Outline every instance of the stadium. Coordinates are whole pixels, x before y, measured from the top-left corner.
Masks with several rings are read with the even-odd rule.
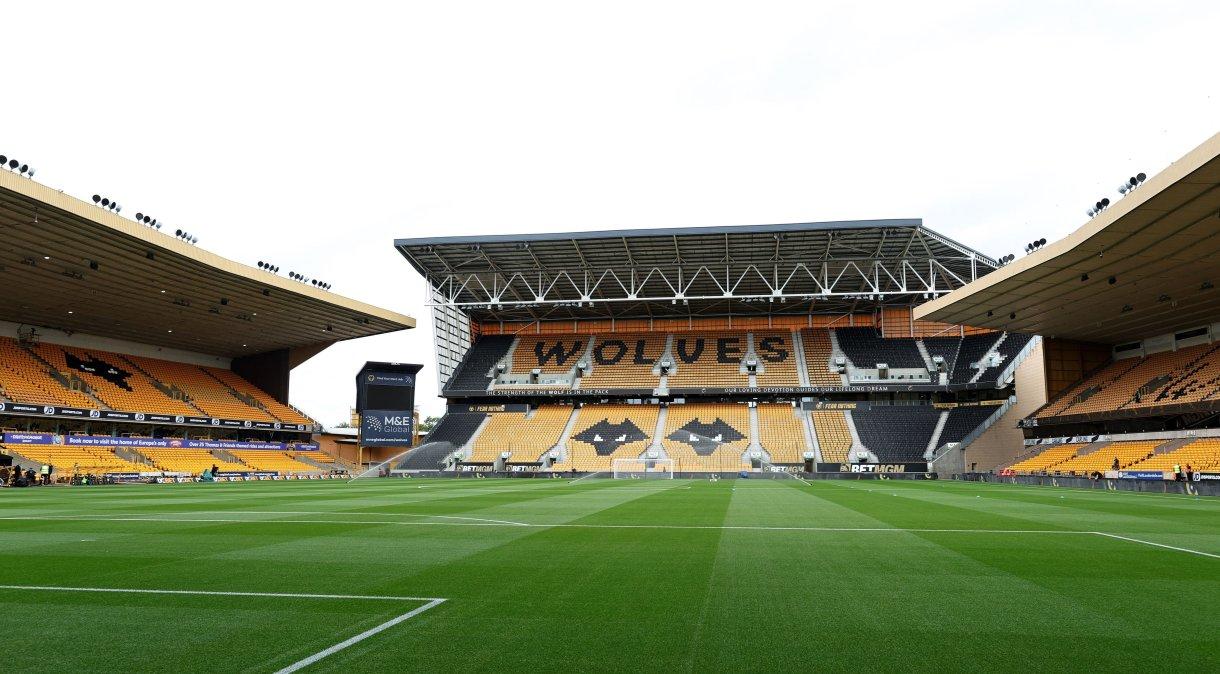
[[[1220,173],[1220,134],[1153,176],[1136,175],[1065,239],[1032,242],[1024,256],[991,257],[914,219],[400,238],[392,244],[418,276],[431,317],[435,354],[403,354],[402,363],[369,363],[346,387],[361,414],[355,438],[327,429],[290,402],[290,371],[337,342],[416,328],[414,318],[331,293],[326,284],[217,256],[98,195],[80,200],[30,179],[16,161],[0,173],[0,461],[6,486],[0,493],[0,589],[6,637],[53,653],[44,670],[665,670],[897,669],[1033,668],[1216,669],[1214,603],[1220,591]],[[417,439],[412,411],[418,365],[435,370],[446,411],[437,425]]]

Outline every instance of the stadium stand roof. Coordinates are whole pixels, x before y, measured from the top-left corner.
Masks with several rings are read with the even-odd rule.
[[[951,293],[917,307],[915,318],[1042,334],[1046,336],[1113,344],[1205,325],[1220,318],[1220,170],[1220,138],[1217,134],[1096,216],[1073,233]]]
[[[430,284],[430,304],[460,310],[474,320],[557,320],[577,318],[840,312],[887,302],[908,304],[921,297],[948,292],[997,267],[997,261],[924,227],[919,218],[742,226],[694,227],[398,239],[395,243],[400,252]]]
[[[315,352],[334,342],[415,327],[413,318],[334,294],[233,261],[13,173],[0,170],[0,320],[228,357],[253,355],[292,347]]]

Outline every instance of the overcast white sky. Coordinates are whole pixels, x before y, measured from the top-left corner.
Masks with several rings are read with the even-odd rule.
[[[1135,171],[1156,172],[1220,129],[1215,46],[1220,4],[1213,2],[1022,2],[630,3],[231,3],[9,2],[0,11],[4,65],[0,95],[0,151],[39,167],[38,180],[83,198],[99,192],[197,234],[201,246],[252,266],[259,258],[333,282],[334,291],[418,317],[418,330],[336,345],[292,373],[292,401],[327,425],[343,421],[354,401],[353,374],[366,359],[425,363],[417,396],[427,414],[439,413],[429,312],[423,308],[423,283],[391,246],[395,237],[908,217],[993,256],[1018,252],[1035,237],[1059,238],[1084,222],[1086,208]]]

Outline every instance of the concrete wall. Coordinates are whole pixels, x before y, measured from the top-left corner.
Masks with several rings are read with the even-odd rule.
[[[1014,390],[1017,401],[1004,416],[965,449],[965,470],[983,472],[996,469],[1012,462],[1023,450],[1023,432],[1016,426],[1020,420],[1032,413],[1047,402],[1046,372],[1043,351],[1044,343],[1037,346],[1017,368],[1014,378]]]

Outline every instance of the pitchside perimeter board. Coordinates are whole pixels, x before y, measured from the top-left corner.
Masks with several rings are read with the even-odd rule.
[[[357,399],[356,408],[360,416],[360,444],[369,447],[411,447],[414,435],[414,399],[416,376],[422,365],[401,363],[367,362],[359,372],[356,379]]]

